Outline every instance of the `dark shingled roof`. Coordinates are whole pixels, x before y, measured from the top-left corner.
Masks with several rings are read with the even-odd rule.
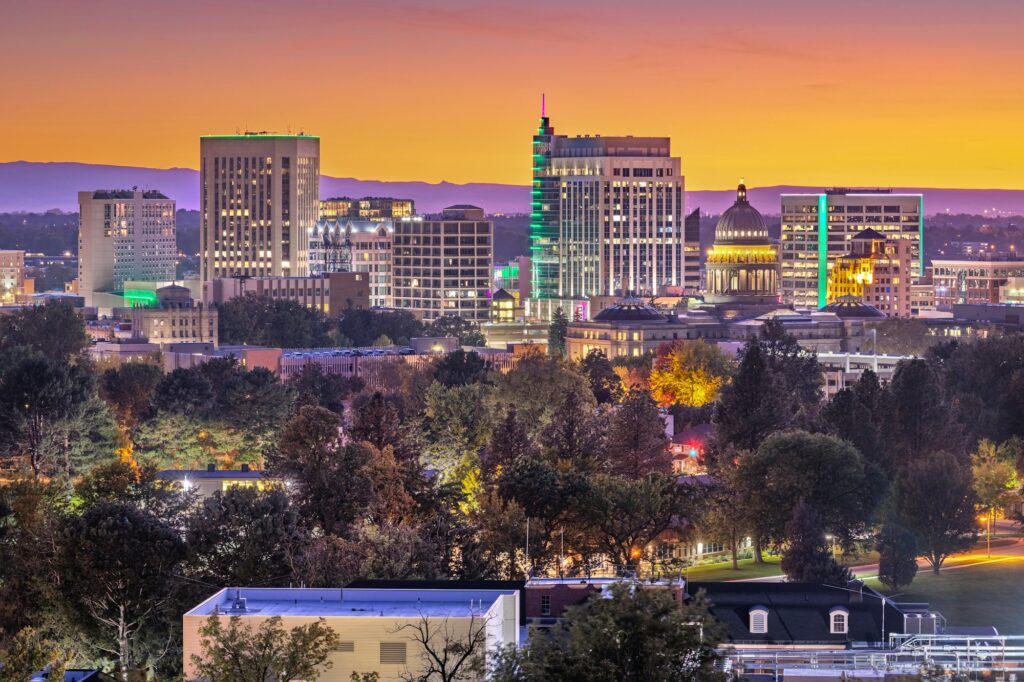
[[[513,295],[503,288],[496,290],[492,295],[492,300],[515,300],[515,297]]]
[[[844,588],[804,583],[704,582],[690,582],[686,589],[692,596],[702,589],[712,605],[711,613],[727,632],[726,640],[739,643],[786,644],[845,644],[849,642],[882,642],[882,602],[878,593],[868,587],[863,588],[863,597]],[[903,631],[903,613],[888,600],[885,604],[885,634]],[[752,634],[749,629],[749,613],[757,605],[768,610],[768,633]],[[830,612],[839,606],[848,612],[848,633],[832,634],[830,630]]]

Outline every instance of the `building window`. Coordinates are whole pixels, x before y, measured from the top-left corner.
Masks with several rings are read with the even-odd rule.
[[[380,642],[380,664],[406,664],[406,642]]]
[[[843,609],[838,608],[832,610],[830,613],[830,630],[831,634],[847,634],[848,630],[848,613]]]
[[[348,641],[342,641],[335,645],[333,649],[335,652],[348,653],[354,653],[354,642]]]
[[[545,616],[549,616],[551,613],[551,599],[550,595],[542,595],[540,609],[541,615]]]
[[[750,617],[749,629],[752,634],[767,634],[767,620],[768,614],[767,609],[760,607],[756,607],[750,610],[749,619]]]

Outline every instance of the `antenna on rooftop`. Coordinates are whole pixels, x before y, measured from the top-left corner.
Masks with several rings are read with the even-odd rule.
[[[545,93],[542,93],[542,99],[541,116],[544,117],[546,116],[546,98]]]

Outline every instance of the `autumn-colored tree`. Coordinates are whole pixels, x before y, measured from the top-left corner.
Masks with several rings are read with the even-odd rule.
[[[729,357],[715,345],[700,340],[690,341],[680,340],[659,347],[649,379],[652,396],[663,407],[680,404],[692,407],[700,407],[717,400],[722,385],[728,380],[731,370]]]

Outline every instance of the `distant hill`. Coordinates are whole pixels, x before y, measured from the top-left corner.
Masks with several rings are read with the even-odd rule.
[[[137,187],[159,189],[176,200],[180,209],[198,209],[198,170],[177,168],[159,169],[64,162],[43,163],[18,161],[0,164],[0,212],[23,211],[39,212],[53,209],[77,211],[77,192],[81,190]],[[529,211],[529,187],[490,183],[470,183],[466,184],[362,180],[321,176],[321,196],[390,196],[414,199],[420,212],[435,212],[448,205],[466,202],[480,206],[490,213],[524,213]],[[897,191],[924,193],[926,214],[946,212],[980,214],[984,210],[1024,214],[1024,190],[911,188],[893,188]],[[686,200],[688,211],[699,206],[704,213],[717,214],[732,204],[736,190],[731,189],[688,191]],[[765,214],[778,214],[779,194],[791,192],[815,192],[822,188],[793,186],[753,187],[749,193],[750,201]]]

